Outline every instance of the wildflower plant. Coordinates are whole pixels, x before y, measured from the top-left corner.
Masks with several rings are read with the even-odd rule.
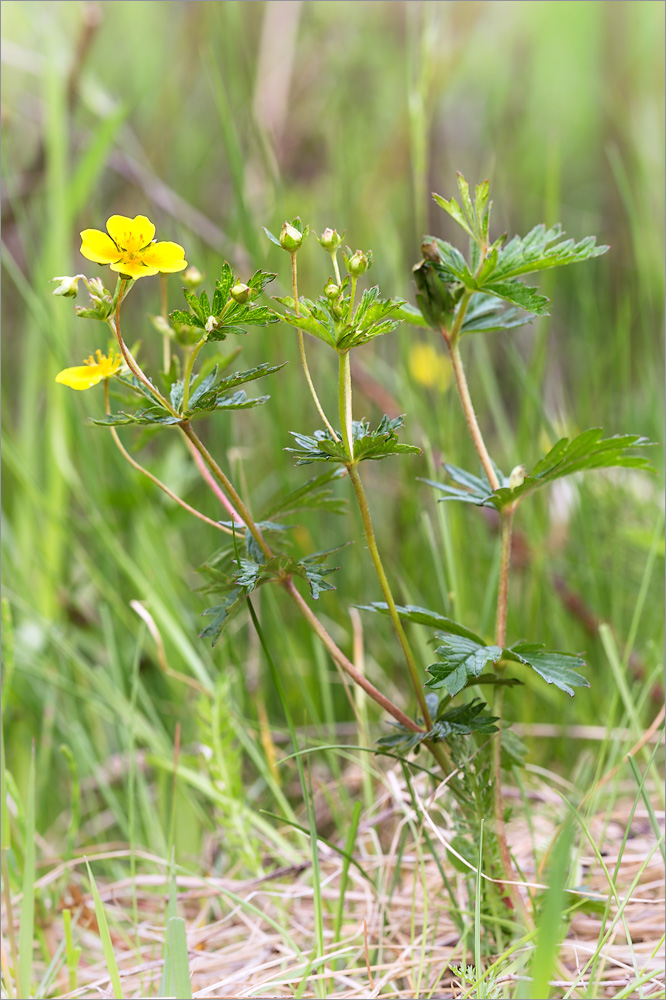
[[[201,636],[215,644],[230,621],[259,587],[278,586],[297,608],[337,665],[392,717],[393,732],[379,740],[377,751],[407,756],[422,746],[431,754],[461,808],[451,857],[473,868],[477,863],[475,832],[492,813],[495,833],[484,836],[484,866],[500,889],[484,882],[488,908],[510,908],[527,925],[532,919],[519,892],[505,832],[506,812],[502,798],[501,769],[521,763],[524,750],[503,717],[503,692],[530,672],[570,696],[587,683],[580,653],[548,649],[536,635],[524,639],[506,634],[513,520],[524,500],[559,478],[587,470],[614,466],[650,468],[642,452],[648,442],[635,434],[605,438],[598,428],[559,442],[528,471],[519,463],[505,474],[491,458],[470,396],[461,350],[465,336],[512,330],[547,312],[548,300],[523,279],[544,269],[582,262],[607,252],[590,236],[578,242],[565,238],[560,227],[537,226],[522,238],[491,238],[489,182],[477,185],[474,194],[459,174],[460,201],[433,196],[469,239],[467,254],[437,236],[424,236],[421,259],[413,269],[417,305],[384,294],[368,282],[373,252],[342,247],[344,236],[329,227],[316,239],[331,265],[320,295],[299,295],[298,260],[310,233],[298,218],[285,222],[278,237],[266,230],[268,238],[290,257],[291,295],[276,298],[279,311],[261,299],[276,274],[260,271],[242,281],[225,261],[212,291],[199,290],[202,275],[187,266],[182,246],[153,242],[155,228],[146,217],[111,216],[106,232],[84,230],[81,254],[119,274],[113,294],[96,278],[60,277],[54,295],[75,297],[81,280],[88,289],[91,304],[76,313],[107,323],[119,350],[58,374],[57,380],[78,390],[104,382],[106,411],[94,422],[109,429],[124,458],[170,497],[225,538],[205,568],[205,592],[213,596]],[[446,464],[444,482],[427,480],[438,500],[492,508],[499,514],[501,547],[494,635],[485,636],[435,610],[398,604],[379,549],[361,464],[416,454],[421,449],[401,439],[403,418],[383,416],[376,426],[354,416],[351,353],[404,324],[430,328],[450,361],[436,368],[448,382],[452,372],[480,468],[468,470]],[[256,407],[268,401],[268,395],[248,397],[243,386],[276,373],[283,366],[264,364],[228,375],[223,369],[196,370],[200,354],[207,345],[282,321],[296,330],[302,369],[320,426],[295,432],[287,451],[298,465],[314,466],[315,474],[272,499],[259,518],[195,431],[194,423],[219,413]],[[333,639],[311,607],[322,592],[333,590],[333,550],[294,555],[282,521],[305,508],[340,513],[341,501],[330,492],[337,479],[349,480],[382,599],[357,605],[362,611],[390,618],[412,695],[400,706],[375,687]],[[185,502],[128,454],[116,428],[144,424],[179,434],[206,482],[224,507],[224,517],[215,521]],[[121,330],[120,312],[137,278],[183,270],[185,306],[152,319],[164,342],[160,378],[146,374],[128,348]],[[338,374],[336,413],[326,414],[308,368],[305,335],[326,345]],[[415,654],[406,630],[408,623],[429,630],[436,650],[434,663],[422,664]],[[109,390],[111,378],[127,400],[112,411]]]

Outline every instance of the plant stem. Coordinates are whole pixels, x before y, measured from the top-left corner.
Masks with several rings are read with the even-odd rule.
[[[501,511],[500,518],[501,549],[495,631],[495,644],[504,648],[506,640],[506,624],[508,600],[508,593],[514,508],[512,504]]]
[[[342,435],[350,461],[354,462],[353,437],[352,398],[350,355],[349,351],[339,353],[338,401],[339,405],[339,415]]]
[[[187,421],[182,421],[179,425],[182,432],[194,446],[202,457],[215,477],[222,486],[229,499],[236,509],[244,524],[268,560],[274,555],[267,544],[244,503],[232,484]]]
[[[443,335],[449,349],[452,364],[462,406],[471,437],[491,487],[494,490],[498,489],[500,484],[484,441],[476,416],[465,375],[457,337],[442,330]]]
[[[120,322],[120,310],[123,299],[123,293],[128,280],[122,277],[119,284],[114,321],[109,324],[115,336],[124,359],[129,368],[138,380],[144,384],[159,403],[174,416],[180,418],[180,416],[166,399],[159,392],[146,376],[126,346],[121,333]]]
[[[333,251],[330,251],[330,254],[332,261],[336,281],[339,287],[341,284],[341,277],[338,263],[337,258],[337,250]]]
[[[312,629],[332,657],[351,678],[376,702],[404,726],[414,732],[420,732],[424,730],[412,720],[374,686],[353,664],[342,652],[296,588],[291,577],[283,579],[282,585]]]
[[[15,982],[16,994],[18,997],[19,981],[19,975],[18,971],[19,956],[16,939],[11,894],[11,887],[9,879],[9,869],[7,857],[7,849],[3,848],[1,852],[2,860],[2,871],[3,893],[5,902],[6,916],[6,925],[9,937],[10,952],[13,968]],[[10,987],[9,975],[7,975],[7,986]],[[7,804],[3,802],[1,807],[6,808]],[[2,766],[5,766],[4,760]]]
[[[213,520],[190,505],[171,490],[160,480],[141,465],[128,453],[121,441],[115,427],[110,426],[109,430],[119,451],[131,466],[144,475],[168,496],[188,512],[202,521],[230,535],[234,534],[233,530]],[[105,378],[104,383],[106,413],[110,414],[109,395],[109,380]]]
[[[219,501],[230,515],[232,520],[240,526],[244,527],[243,521],[220,487],[211,474],[205,462],[196,448],[192,443],[189,438],[185,437],[186,443],[201,474],[206,483]]]
[[[185,415],[187,411],[189,403],[190,387],[191,376],[194,362],[199,352],[207,341],[207,337],[203,336],[197,343],[188,353],[186,365],[185,364],[182,409],[182,414]]]
[[[298,341],[302,367],[308,387],[318,412],[334,441],[339,441],[338,435],[328,420],[322,407],[317,394],[310,374],[306,356],[303,332],[297,327]],[[294,304],[294,313],[297,318],[300,314],[298,295],[297,260],[297,254],[295,251],[291,256],[292,289]]]
[[[165,323],[168,322],[167,293],[167,282],[165,273],[160,275],[161,291],[161,315]],[[163,333],[163,369],[166,374],[171,366],[171,348],[170,339],[167,333]]]
[[[417,666],[396,606],[377,546],[366,496],[356,465],[350,464],[348,469],[361,515],[365,537],[382,591],[386,601],[393,626],[403,651],[412,683],[427,730],[431,728],[432,722],[419,679]]]

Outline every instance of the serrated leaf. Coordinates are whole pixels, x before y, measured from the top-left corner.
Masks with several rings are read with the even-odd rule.
[[[505,300],[525,311],[538,315],[548,315],[547,308],[549,301],[547,297],[540,294],[535,288],[527,286],[515,279],[499,281],[493,275],[493,280],[483,285],[483,291]]]
[[[416,748],[425,741],[434,742],[443,742],[452,737],[470,735],[473,731],[488,735],[497,731],[497,717],[483,714],[483,710],[487,707],[486,703],[479,699],[474,700],[441,713],[428,732],[415,732],[399,723],[390,723],[397,731],[392,735],[380,738],[377,742],[380,746],[400,749],[406,753]]]
[[[195,317],[197,317],[201,322],[203,326],[210,315],[210,308],[205,313],[200,301],[194,293],[184,288],[184,295]],[[208,303],[207,295],[206,297],[206,303]],[[205,295],[204,291],[201,295]]]
[[[462,210],[454,198],[448,200],[433,192],[432,196],[436,203],[450,215],[469,235],[473,237],[474,233]]]
[[[397,605],[396,609],[402,621],[407,621],[433,628],[449,635],[455,635],[467,638],[480,645],[484,644],[482,638],[466,627],[436,612],[417,606],[409,605],[405,606]],[[368,605],[355,605],[360,610],[365,610],[389,616],[388,605],[384,602],[373,602]]]
[[[476,333],[489,333],[521,326],[531,322],[535,319],[535,315],[513,306],[506,307],[503,300],[499,300],[494,296],[481,293],[474,293],[471,298],[463,322],[461,330],[461,335]]]
[[[529,665],[549,684],[554,684],[571,696],[575,695],[572,687],[581,686],[590,687],[589,682],[575,669],[585,665],[585,661],[577,654],[546,650],[543,644],[532,644],[525,642],[520,642],[505,650],[503,656],[509,659]]]
[[[173,416],[161,407],[155,406],[128,413],[123,411],[113,414],[107,414],[99,418],[91,418],[92,423],[101,426],[120,426],[132,424],[139,425],[149,425],[164,426],[178,424],[182,418]]]
[[[509,278],[550,268],[583,261],[607,253],[609,246],[596,246],[596,238],[592,236],[583,239],[576,244],[573,239],[562,239],[564,234],[560,224],[547,229],[543,224],[535,226],[525,237],[515,237],[500,251],[495,273],[498,278]]]
[[[247,336],[247,331],[240,327],[227,324],[223,324],[208,332],[207,339],[209,341],[224,341],[228,335]]]
[[[436,649],[442,659],[427,668],[432,677],[426,681],[426,686],[433,689],[444,688],[452,698],[481,675],[488,663],[495,663],[501,658],[503,651],[499,646],[481,644],[464,636],[447,636],[443,644]]]
[[[199,317],[191,313],[176,309],[170,312],[169,316],[172,323],[181,326],[192,327],[200,329],[204,329],[204,324]]]
[[[376,430],[371,431],[366,420],[352,422],[352,433],[354,452],[354,461],[378,460],[401,454],[420,453],[420,449],[415,446],[399,443],[396,432],[403,422],[403,416],[391,419],[385,415]],[[340,433],[338,441],[335,441],[329,431],[321,429],[310,436],[291,432],[299,447],[284,449],[297,457],[299,466],[317,461],[332,461],[344,464],[349,464],[349,458]]]

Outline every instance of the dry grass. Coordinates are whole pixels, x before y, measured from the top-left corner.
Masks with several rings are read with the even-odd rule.
[[[325,843],[320,844],[321,892],[324,903],[324,961],[312,963],[314,912],[308,844],[302,837],[302,863],[281,868],[268,856],[264,864],[273,874],[252,880],[177,874],[179,913],[185,917],[193,996],[217,998],[324,996],[332,998],[477,996],[448,966],[473,965],[473,901],[467,894],[475,883],[445,864],[460,911],[465,914],[470,930],[463,941],[451,916],[451,903],[434,860],[424,847],[424,822],[443,862],[450,833],[446,785],[428,798],[424,776],[412,784],[423,811],[419,821],[398,768],[384,773],[383,789],[371,809],[362,814],[354,855],[368,878],[351,865],[339,940],[334,940],[333,927],[343,865],[341,857]],[[583,905],[580,893],[561,950],[554,996],[586,996],[589,958],[600,953],[598,997],[663,997],[664,869],[647,811],[636,808],[623,846],[635,794],[628,784],[587,820],[598,855],[581,832],[577,847],[574,882],[597,906]],[[125,997],[157,996],[162,967],[163,927],[169,877],[165,861],[146,853],[134,853],[137,875],[99,886],[108,917]],[[61,997],[107,997],[112,993],[90,895],[83,887],[81,859],[52,865],[38,885],[68,885],[59,905],[72,905],[83,956],[79,969],[79,990],[67,992],[67,969],[60,970],[53,995]],[[556,776],[528,773],[529,824],[517,790],[508,788],[507,796],[516,800],[509,840],[529,892],[544,883],[535,859],[543,860],[564,815],[562,799],[555,789]],[[493,972],[486,996],[511,996],[524,967],[525,952],[534,946],[528,937]],[[62,934],[62,920],[57,916],[45,931],[49,949],[54,955]],[[607,930],[618,912],[618,903],[624,908],[607,941],[600,949],[604,904],[608,904]],[[89,855],[89,860],[111,858],[130,860],[130,851],[119,849]],[[640,978],[648,976],[641,990],[622,993]]]

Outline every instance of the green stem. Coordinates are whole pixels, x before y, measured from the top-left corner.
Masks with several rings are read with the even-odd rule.
[[[339,441],[338,435],[328,420],[326,416],[317,394],[310,374],[306,356],[303,333],[298,327],[297,329],[299,348],[301,363],[307,384],[312,397],[320,416],[334,441]],[[297,259],[297,254],[295,251],[291,256],[292,292],[293,292],[294,312],[297,318],[300,314],[298,294]]]
[[[508,601],[508,594],[514,507],[510,505],[502,510],[500,516],[500,524],[501,546],[495,631],[495,644],[503,648],[506,642],[506,624]]]
[[[195,447],[215,477],[222,486],[227,496],[234,506],[243,522],[268,560],[272,558],[273,554],[244,503],[231,482],[216,462],[187,421],[182,421],[179,425],[182,432]]]
[[[183,400],[182,401],[182,414],[185,415],[187,411],[189,403],[190,387],[191,375],[195,359],[201,349],[207,341],[207,337],[202,337],[188,354],[184,372]]]
[[[354,307],[356,290],[358,278],[352,275],[351,278],[351,288],[350,295],[349,310],[347,320],[348,323],[351,323]]]
[[[338,398],[340,423],[344,443],[350,460],[354,462],[352,405],[352,395],[350,351],[339,352]]]
[[[423,732],[422,728],[411,719],[373,685],[354,665],[339,648],[296,588],[291,577],[287,577],[282,581],[282,585],[314,632],[335,661],[372,699],[404,726],[414,732]]]
[[[124,359],[127,365],[136,378],[143,383],[158,402],[173,416],[180,418],[179,414],[154,386],[143,372],[125,344],[122,335],[120,325],[120,310],[124,296],[123,293],[128,280],[121,277],[117,294],[117,298],[114,321],[109,324],[115,336]]]
[[[336,282],[340,287],[341,283],[341,277],[338,263],[337,258],[337,250],[335,251],[330,251],[330,255],[332,260]]]
[[[167,282],[165,274],[160,274],[161,290],[161,316],[165,323],[168,322],[167,293]],[[169,334],[163,333],[163,369],[166,374],[171,368],[171,346]]]
[[[354,489],[362,520],[365,537],[382,591],[386,601],[393,626],[403,651],[412,683],[427,730],[432,727],[432,722],[419,679],[417,666],[396,606],[381,559],[377,545],[366,496],[357,468],[354,464],[348,464],[348,471]]]
[[[190,505],[171,490],[160,480],[137,462],[127,451],[121,441],[115,427],[110,426],[109,430],[119,451],[130,465],[150,480],[168,496],[189,513],[213,527],[229,535],[234,535],[233,530],[208,517]],[[106,414],[110,414],[109,393],[109,379],[104,379],[105,405]]]
[[[449,335],[443,328],[442,333],[449,349],[453,369],[463,410],[471,437],[491,487],[494,490],[498,489],[500,484],[481,432],[469,391],[460,353],[458,339],[452,331]]]

